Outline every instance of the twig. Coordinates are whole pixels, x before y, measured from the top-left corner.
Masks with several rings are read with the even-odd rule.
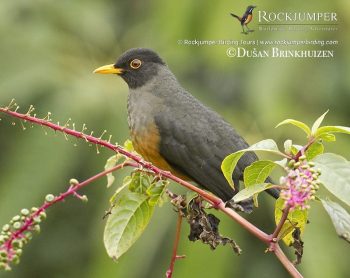
[[[269,251],[274,251],[276,247],[276,243],[278,242],[278,237],[281,230],[286,220],[287,220],[290,209],[290,206],[288,205],[283,209],[283,213],[281,218],[272,235],[271,236],[271,242],[269,247]]]
[[[0,246],[0,250],[4,249],[9,253],[12,249],[12,244],[14,240],[24,237],[22,236],[26,231],[30,230],[35,223],[35,218],[39,216],[43,212],[53,205],[64,200],[71,195],[76,195],[78,190],[85,186],[106,175],[110,173],[120,169],[126,166],[129,166],[128,163],[123,163],[117,165],[110,169],[99,173],[80,183],[75,184],[74,186],[70,186],[67,191],[57,196],[51,201],[47,201],[36,211],[29,216],[27,218],[23,224],[21,228],[12,233],[8,239]]]
[[[303,278],[303,277],[298,271],[295,267],[294,264],[291,263],[281,248],[277,243],[275,246],[275,248],[274,253],[279,260],[289,273],[293,278]]]
[[[175,239],[173,249],[171,260],[169,268],[166,273],[166,276],[167,278],[171,278],[173,273],[175,262],[178,259],[184,258],[186,256],[181,256],[177,255],[177,250],[178,248],[181,231],[182,220],[183,216],[182,216],[181,212],[178,212],[178,216],[177,220],[176,231]]]

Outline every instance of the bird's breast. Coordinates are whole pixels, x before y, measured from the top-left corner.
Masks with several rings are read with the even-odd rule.
[[[145,160],[166,171],[170,171],[181,178],[187,179],[185,176],[173,169],[165,159],[160,155],[160,140],[161,142],[160,134],[161,134],[155,122],[155,116],[161,112],[163,103],[155,96],[145,91],[139,92],[130,91],[128,99],[128,121],[130,132],[131,140],[135,149]]]

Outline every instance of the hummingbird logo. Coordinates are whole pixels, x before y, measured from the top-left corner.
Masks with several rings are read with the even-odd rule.
[[[258,6],[251,5],[249,6],[248,6],[245,12],[242,17],[236,15],[232,13],[230,13],[231,15],[232,16],[238,20],[239,20],[242,28],[242,32],[243,34],[247,34],[250,32],[254,32],[254,30],[250,29],[249,29],[247,25],[252,21],[253,17],[253,10]]]

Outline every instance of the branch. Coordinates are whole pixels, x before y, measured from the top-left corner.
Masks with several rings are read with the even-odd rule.
[[[182,219],[183,217],[180,211],[178,213],[178,217],[177,222],[175,239],[174,243],[172,256],[169,268],[166,273],[166,277],[168,278],[172,278],[175,262],[178,259],[185,258],[185,256],[181,256],[177,255],[177,250],[178,248],[181,231]]]
[[[271,236],[271,242],[269,247],[269,251],[275,251],[276,247],[276,243],[278,242],[278,237],[281,230],[286,220],[287,220],[290,209],[290,206],[287,205],[283,210],[283,213],[281,218],[272,235]]]
[[[30,215],[25,218],[24,222],[20,228],[10,233],[8,239],[4,241],[4,243],[0,245],[0,251],[5,251],[7,259],[6,269],[10,269],[9,264],[15,257],[16,252],[15,251],[14,241],[21,240],[26,238],[25,233],[35,230],[34,226],[38,224],[37,218],[40,218],[47,209],[57,203],[64,201],[68,196],[72,195],[82,200],[87,200],[86,196],[82,196],[77,193],[78,190],[87,185],[108,174],[115,171],[120,169],[126,166],[135,166],[132,164],[127,162],[118,165],[108,170],[99,173],[80,183],[75,181],[76,180],[71,180],[71,185],[66,192],[62,193],[55,197],[50,194],[47,195],[44,203],[39,209],[35,209]]]
[[[59,131],[72,136],[83,139],[88,142],[108,148],[116,152],[121,154],[137,163],[138,166],[149,170],[155,174],[169,179],[177,183],[198,194],[204,199],[214,206],[213,207],[223,212],[252,234],[262,241],[269,245],[271,242],[271,236],[262,231],[247,220],[231,209],[225,207],[225,203],[219,198],[193,185],[192,184],[177,177],[171,173],[161,169],[144,160],[139,156],[127,151],[120,146],[112,144],[108,141],[97,138],[69,128],[55,124],[45,118],[41,119],[30,115],[31,110],[26,114],[19,113],[11,110],[11,107],[7,107],[3,108],[0,108],[0,111],[14,117],[40,125],[48,127],[56,131]],[[301,275],[291,262],[287,259],[288,263],[284,260],[285,255],[280,249],[276,242],[276,247],[273,251],[281,262],[291,274],[294,277],[301,277]],[[99,174],[101,175],[106,175],[107,171]],[[108,171],[116,170],[113,168]],[[282,258],[281,251],[284,256]]]

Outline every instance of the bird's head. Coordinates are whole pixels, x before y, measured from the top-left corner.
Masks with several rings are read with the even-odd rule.
[[[250,13],[254,12],[252,11],[258,6],[254,5],[251,5],[247,7],[247,11]]]
[[[143,85],[157,74],[160,65],[166,66],[165,65],[164,61],[152,50],[144,48],[133,48],[123,53],[117,60],[115,64],[106,65],[98,68],[93,73],[110,74],[117,74],[123,78],[130,88],[134,89]]]

